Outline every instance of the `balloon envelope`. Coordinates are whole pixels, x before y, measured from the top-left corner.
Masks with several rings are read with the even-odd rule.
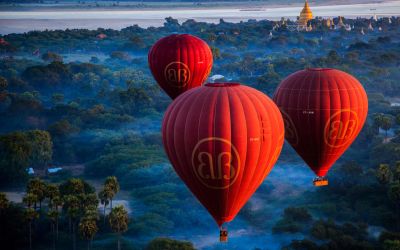
[[[287,77],[278,87],[273,98],[281,111],[285,122],[285,138],[318,176],[322,177],[326,175],[328,171],[335,162],[347,149],[355,139],[361,130],[366,119],[368,111],[368,102],[366,93],[364,89],[357,79],[347,73],[333,69],[327,69],[318,68],[314,69],[308,69],[299,71]]]
[[[270,172],[280,153],[284,139],[284,125],[280,112],[272,100],[262,93],[252,88],[235,83],[208,84],[188,91],[178,97],[168,108],[164,117],[162,126],[163,142],[165,150],[176,172],[202,204],[206,207],[219,226],[232,220]]]
[[[188,34],[183,34],[179,35],[175,34],[162,38],[156,42],[151,49],[148,55],[148,60],[150,69],[155,79],[161,88],[173,99],[189,89],[200,86],[207,78],[211,70],[213,61],[212,53],[208,45],[201,39]]]

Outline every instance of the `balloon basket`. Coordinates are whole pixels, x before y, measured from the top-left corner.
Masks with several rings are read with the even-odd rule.
[[[226,229],[220,229],[220,242],[227,242],[228,240],[228,230]]]
[[[313,181],[314,186],[318,187],[323,186],[327,186],[329,183],[327,178],[325,177],[316,177]]]

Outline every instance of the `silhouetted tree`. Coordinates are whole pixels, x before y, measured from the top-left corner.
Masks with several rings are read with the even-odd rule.
[[[31,164],[42,167],[47,171],[47,164],[51,161],[53,152],[52,149],[53,145],[52,140],[50,135],[47,131],[39,130],[32,130],[26,132],[27,136],[29,140],[32,145],[32,150],[30,160]]]
[[[106,215],[106,208],[109,203],[111,195],[111,190],[107,189],[102,189],[98,194],[98,196],[102,205],[103,205],[103,225],[105,225]]]
[[[119,192],[120,188],[119,183],[116,177],[114,176],[110,176],[105,180],[104,187],[104,191],[108,197],[110,201],[110,206],[112,210],[112,205],[113,197]]]
[[[78,218],[80,211],[80,201],[76,196],[72,195],[68,195],[64,197],[64,206],[66,210],[68,215],[70,228],[72,228],[71,232],[73,249],[75,250],[76,248],[76,234],[75,230],[76,220]]]
[[[122,205],[119,205],[114,208],[111,211],[109,215],[109,221],[111,228],[113,232],[117,233],[117,249],[120,250],[121,248],[120,243],[120,239],[123,232],[127,231],[128,227],[128,220],[129,220],[127,211],[125,209]]]
[[[25,213],[25,218],[28,223],[29,243],[29,249],[32,249],[32,225],[33,221],[39,217],[39,215],[38,213],[32,206],[38,202],[38,198],[37,195],[31,193],[27,193],[23,198],[23,202],[26,206]]]
[[[94,237],[98,230],[98,229],[96,221],[98,219],[98,215],[96,210],[95,209],[93,210],[87,210],[85,214],[81,219],[79,225],[79,230],[81,237],[87,240],[88,241],[88,245],[87,246],[88,250],[91,248],[91,243]]]
[[[56,241],[57,237],[56,226],[57,220],[58,222],[59,212],[57,210],[53,209],[52,209],[48,211],[47,215],[51,222],[51,230],[53,238],[53,249],[57,248],[56,247]]]
[[[393,121],[391,117],[387,115],[385,115],[384,117],[383,115],[381,126],[384,131],[385,129],[385,139],[387,139],[387,135],[388,129],[389,131],[392,126],[392,123]]]
[[[42,55],[42,59],[45,61],[50,62],[54,62],[54,61],[58,62],[62,62],[63,60],[61,56],[53,52],[47,51],[49,52],[47,52]]]
[[[400,181],[400,161],[397,161],[395,166],[394,169],[393,173],[394,181]]]
[[[34,178],[29,181],[27,187],[27,193],[30,193],[36,195],[37,199],[37,200],[39,203],[39,207],[41,210],[42,206],[42,202],[46,197],[46,193],[47,189],[46,184],[44,181],[39,178]],[[36,210],[37,205],[35,202],[34,207]]]
[[[7,198],[5,193],[1,193],[0,191],[0,214],[1,212],[1,211],[5,209],[9,206],[9,202]]]
[[[377,170],[376,175],[378,181],[382,184],[387,184],[391,181],[392,175],[392,173],[389,165],[387,164],[380,164]]]
[[[7,79],[1,76],[0,77],[0,90],[3,90],[7,88],[8,87],[8,83]]]
[[[12,133],[0,136],[0,185],[4,185],[12,182],[13,183],[26,179],[28,175],[27,174],[26,169],[29,163],[29,159],[32,151],[32,147],[28,139],[24,133],[19,132]]]

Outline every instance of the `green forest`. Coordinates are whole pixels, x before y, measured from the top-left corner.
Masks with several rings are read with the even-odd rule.
[[[296,23],[290,20],[272,21],[266,20],[229,23],[221,19],[218,25],[190,20],[181,23],[169,16],[162,27],[142,28],[136,25],[119,30],[105,29],[90,30],[78,29],[38,31],[0,36],[0,241],[4,249],[231,249],[344,250],[370,249],[400,250],[400,17],[373,19],[342,19],[351,29],[326,27],[324,18],[312,19],[313,30],[308,32],[293,29]],[[147,52],[159,38],[175,33],[188,33],[199,37],[208,43],[212,49],[214,64],[211,75],[221,75],[220,81],[240,82],[257,89],[271,97],[279,83],[291,73],[310,67],[327,67],[339,69],[355,76],[367,91],[369,102],[368,118],[358,138],[329,172],[329,186],[317,188],[312,186],[313,173],[286,142],[275,167],[254,196],[230,225],[232,233],[229,243],[219,244],[216,224],[175,173],[163,150],[160,127],[163,115],[171,100],[157,85],[148,69]]]

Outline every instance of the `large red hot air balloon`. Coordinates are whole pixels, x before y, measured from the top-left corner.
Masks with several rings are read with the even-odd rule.
[[[175,170],[192,192],[211,214],[219,226],[232,220],[270,172],[280,153],[284,139],[284,124],[279,110],[270,98],[262,93],[252,88],[235,83],[208,83],[203,86],[187,91],[176,99],[168,108],[163,120],[162,128],[164,148]]]
[[[188,34],[175,34],[163,38],[157,41],[150,50],[148,57],[149,66],[155,79],[163,90],[173,99],[189,89],[200,86],[207,78],[211,70],[213,61],[212,53],[208,45],[201,39]]]
[[[280,109],[285,122],[285,138],[318,176],[313,183],[317,186],[329,184],[325,177],[328,171],[338,158],[342,155],[355,139],[361,130],[366,119],[368,110],[368,102],[366,93],[364,89],[357,79],[347,73],[333,69],[314,68],[299,71],[285,78],[277,89],[274,95],[274,100]]]

